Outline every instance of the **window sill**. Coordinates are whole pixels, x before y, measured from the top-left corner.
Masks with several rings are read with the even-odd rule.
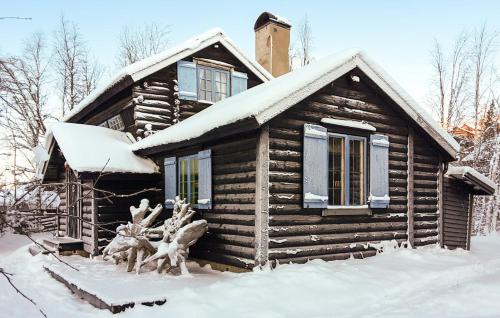
[[[329,206],[325,209],[322,212],[322,216],[339,216],[362,215],[372,215],[372,212],[368,205],[364,205],[360,206]]]

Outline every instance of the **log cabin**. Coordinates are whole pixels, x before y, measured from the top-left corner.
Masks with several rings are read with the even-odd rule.
[[[190,256],[223,269],[244,270],[269,263],[302,262],[317,258],[331,260],[374,256],[381,241],[392,241],[411,248],[434,244],[450,248],[470,248],[473,195],[491,195],[498,186],[474,170],[449,166],[459,151],[459,144],[431,118],[400,86],[363,52],[351,50],[321,59],[289,73],[288,52],[291,25],[284,19],[265,11],[254,24],[256,61],[246,57],[220,29],[211,30],[167,51],[129,66],[106,85],[90,95],[51,130],[46,141],[50,158],[40,165],[44,183],[67,183],[61,197],[58,235],[81,240],[84,251],[97,256],[113,235],[110,231],[129,219],[128,207],[146,196],[153,203],[164,202],[164,218],[169,216],[176,195],[186,199],[209,224],[209,231],[192,249]]]

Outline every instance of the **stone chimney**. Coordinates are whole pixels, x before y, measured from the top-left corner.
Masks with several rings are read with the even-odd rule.
[[[258,63],[262,65],[267,70],[275,77],[282,75],[289,72],[289,58],[290,30],[291,26],[287,20],[267,12],[263,12],[257,19],[254,26],[255,36],[255,57]]]

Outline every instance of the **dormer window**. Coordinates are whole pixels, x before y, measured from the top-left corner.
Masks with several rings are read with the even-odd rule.
[[[177,62],[178,81],[179,91],[179,99],[213,103],[239,93],[247,89],[247,81],[248,77],[246,73],[238,72],[234,70],[234,66],[222,62],[205,59],[195,59],[195,62],[185,61],[181,61]]]
[[[125,126],[122,118],[120,114],[119,114],[110,118],[99,125],[99,126],[108,128],[120,131],[124,130]]]
[[[223,70],[199,65],[197,66],[198,78],[198,100],[212,102],[216,102],[225,98],[229,96],[230,88],[230,72]]]

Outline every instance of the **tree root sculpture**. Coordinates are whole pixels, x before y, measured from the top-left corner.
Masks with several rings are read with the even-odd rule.
[[[186,260],[189,253],[189,249],[208,229],[207,220],[201,220],[190,222],[195,212],[188,203],[176,196],[172,217],[164,221],[163,225],[154,228],[150,227],[164,208],[159,204],[152,210],[147,199],[142,199],[138,208],[131,206],[132,223],[118,226],[116,237],[103,249],[103,256],[105,260],[112,258],[116,264],[122,261],[127,261],[127,271],[135,270],[139,274],[143,265],[154,262],[158,273],[167,272],[176,267],[180,268],[182,274],[188,274]],[[150,239],[156,237],[163,238],[156,249]]]

